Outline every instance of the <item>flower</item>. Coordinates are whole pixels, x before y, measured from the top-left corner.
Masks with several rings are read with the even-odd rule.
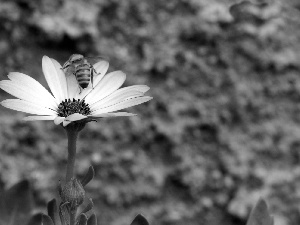
[[[107,61],[101,61],[93,65],[97,73],[94,77],[93,82],[93,88],[91,84],[80,92],[79,86],[74,75],[65,75],[60,64],[55,60],[48,57],[44,56],[42,60],[42,66],[45,77],[52,94],[33,78],[27,75],[17,72],[11,72],[8,76],[9,80],[0,81],[0,88],[19,99],[8,99],[1,102],[4,107],[23,112],[33,114],[33,116],[28,116],[23,119],[27,121],[40,120],[54,120],[55,125],[62,124],[66,126],[72,122],[87,119],[91,119],[105,117],[128,116],[134,116],[135,114],[124,112],[117,112],[117,111],[146,102],[153,98],[143,94],[150,89],[145,85],[136,85],[120,88],[125,81],[126,75],[121,71],[115,71],[105,75],[109,65]]]

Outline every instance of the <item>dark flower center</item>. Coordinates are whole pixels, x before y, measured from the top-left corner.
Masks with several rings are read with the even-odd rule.
[[[66,117],[75,113],[79,113],[83,115],[88,115],[92,112],[91,111],[88,104],[86,104],[84,100],[79,100],[81,99],[75,100],[73,97],[73,100],[67,99],[60,103],[57,110],[58,116],[65,117]]]

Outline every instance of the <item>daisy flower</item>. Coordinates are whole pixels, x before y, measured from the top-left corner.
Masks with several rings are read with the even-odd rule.
[[[51,91],[51,93],[38,82],[30,76],[17,72],[13,72],[8,75],[9,80],[0,81],[0,88],[18,99],[8,99],[1,102],[1,105],[7,108],[28,113],[34,115],[25,117],[24,120],[30,121],[37,120],[53,120],[56,125],[61,124],[65,126],[75,121],[85,120],[89,121],[96,118],[123,116],[134,116],[135,114],[124,112],[118,112],[120,110],[149,101],[153,98],[143,94],[150,89],[145,85],[136,85],[120,88],[125,81],[126,75],[121,71],[116,71],[106,74],[109,64],[105,61],[101,61],[95,64],[94,67],[98,75],[94,75],[93,85],[93,89],[91,84],[80,92],[80,88],[74,75],[65,75],[60,64],[55,60],[48,57],[44,56],[42,60],[42,68],[48,85]]]

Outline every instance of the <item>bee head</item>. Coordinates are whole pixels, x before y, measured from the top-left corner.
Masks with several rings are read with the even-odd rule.
[[[85,57],[82,55],[78,54],[74,54],[70,56],[72,57],[69,58],[69,60],[71,63],[75,63],[80,61]]]
[[[75,54],[71,55],[68,61],[64,64],[62,69],[66,69],[67,68],[71,65],[75,63],[77,63],[81,62],[84,58],[84,56],[79,54]]]

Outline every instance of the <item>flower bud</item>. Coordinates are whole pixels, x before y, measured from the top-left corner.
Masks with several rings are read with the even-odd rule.
[[[85,195],[85,191],[83,187],[79,181],[75,178],[72,178],[71,181],[67,182],[62,188],[61,193],[61,197],[63,202],[67,202],[70,203],[71,207],[77,207],[83,203]]]

